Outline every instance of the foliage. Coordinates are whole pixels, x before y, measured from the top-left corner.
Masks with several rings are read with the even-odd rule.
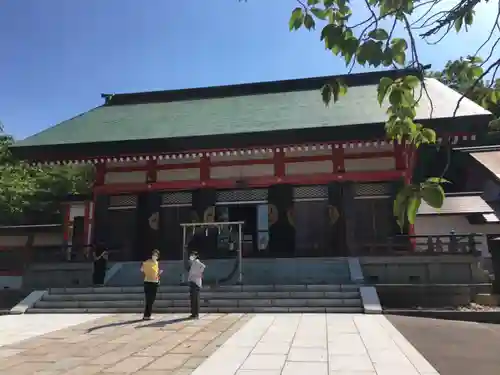
[[[72,193],[83,194],[90,192],[90,184],[92,180],[92,169],[85,167],[57,166],[53,167],[36,167],[14,159],[8,149],[13,142],[12,137],[1,133],[0,138],[0,224],[16,224],[28,221],[32,221],[34,217],[44,220],[49,220],[53,215],[58,213],[61,199]]]
[[[382,67],[408,70],[409,74],[394,80],[386,76],[380,80],[377,90],[379,105],[388,107],[385,127],[388,138],[405,145],[407,150],[414,150],[422,144],[435,144],[436,132],[416,121],[418,105],[424,95],[430,103],[432,112],[433,103],[427,92],[424,66],[420,63],[416,43],[418,37],[429,43],[437,44],[451,31],[467,31],[474,21],[475,9],[482,0],[461,0],[451,5],[441,0],[364,0],[364,7],[369,13],[368,19],[357,22],[353,21],[355,14],[353,4],[347,0],[297,0],[297,6],[292,12],[289,22],[289,30],[314,30],[320,25],[320,39],[333,54],[343,58],[350,73],[355,64],[376,68]],[[448,64],[441,77],[447,84],[477,101],[487,109],[500,103],[500,87],[495,77],[500,65],[500,61],[491,58],[500,54],[494,52],[500,38],[496,38],[496,32],[500,31],[499,19],[500,9],[486,41],[478,41],[479,48],[472,56]],[[443,178],[446,169],[441,176],[429,178],[422,183],[406,185],[398,194],[394,203],[394,214],[402,229],[405,222],[413,223],[422,200],[434,208],[441,208],[445,196],[442,184],[447,183]],[[336,102],[349,90],[343,82],[338,80],[326,83],[320,92],[325,105]],[[481,60],[477,54],[491,43],[488,59]],[[454,113],[455,117],[463,96],[457,104]],[[435,43],[430,40],[434,37],[439,37]],[[491,83],[486,83],[485,78],[489,76]],[[400,35],[400,29],[404,30],[404,35]],[[421,33],[416,37],[415,30]],[[492,124],[499,124],[497,119]]]
[[[427,76],[437,79],[446,85],[462,94],[493,113],[496,117],[500,117],[500,78],[495,80],[488,81],[484,79],[475,80],[474,77],[478,77],[482,74],[481,64],[484,62],[483,59],[477,56],[470,56],[453,61],[448,61],[443,70],[438,72],[430,72]]]

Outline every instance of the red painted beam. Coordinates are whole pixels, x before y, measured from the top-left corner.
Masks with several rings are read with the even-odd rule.
[[[247,165],[265,165],[274,164],[276,172],[280,173],[280,168],[283,168],[281,175],[284,175],[284,167],[285,163],[313,162],[320,161],[331,160],[332,156],[328,155],[301,156],[293,157],[286,157],[283,151],[275,152],[275,158],[239,160],[215,161],[209,161],[208,157],[202,157],[200,162],[192,162],[172,164],[163,164],[155,166],[157,170],[172,170],[194,168],[203,168],[207,166],[214,167],[246,166]],[[342,148],[332,149],[332,155],[337,155],[336,160],[339,165],[343,165],[343,159],[362,159],[386,157],[390,157],[394,156],[393,151],[371,152],[356,154],[345,154]],[[105,170],[108,172],[120,172],[143,171],[148,170],[148,166],[124,166],[120,167],[110,167]],[[203,166],[202,163],[208,163]],[[281,162],[284,165],[281,167]]]
[[[55,158],[47,157],[47,154],[34,161],[47,161],[70,160],[104,160],[111,157],[117,158],[138,157],[148,158],[152,155],[149,153],[121,154],[113,155],[114,156],[92,155],[85,154],[77,156],[61,153]],[[182,154],[217,153],[229,151],[231,152],[240,150],[244,148],[226,148],[224,149],[202,149],[186,151],[169,152],[175,154]],[[338,142],[327,141],[325,142],[312,142],[307,144],[309,147],[314,144],[331,145],[341,145],[347,143],[355,143],[353,144],[361,143],[386,141],[382,139],[377,140],[353,140]],[[293,147],[298,148],[299,144],[290,145],[279,145],[267,146],[257,145],[246,148],[247,149],[257,149],[274,150],[278,148],[280,149]],[[465,136],[469,137],[473,135],[473,133],[467,132],[452,132],[454,133],[439,134],[437,138],[445,138],[448,136],[454,137],[455,136],[461,137]],[[166,150],[165,152],[156,154],[157,156],[161,154],[170,153]]]
[[[404,177],[405,171],[391,170],[393,171],[360,172],[313,174],[309,175],[275,176],[266,176],[249,178],[245,179],[245,187],[267,187],[277,183],[284,183],[296,185],[311,185],[326,184],[333,181],[351,181],[372,182],[396,180]],[[236,179],[213,179],[206,182],[204,186],[201,181],[194,180],[186,181],[165,181],[148,184],[141,183],[125,184],[111,184],[94,187],[94,194],[110,194],[133,193],[145,191],[172,190],[192,190],[203,187],[211,187],[220,189],[241,187],[241,183],[237,183]]]

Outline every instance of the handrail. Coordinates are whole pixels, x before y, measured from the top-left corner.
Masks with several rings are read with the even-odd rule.
[[[430,255],[465,254],[478,255],[479,251],[476,246],[482,243],[478,239],[484,234],[472,233],[459,234],[452,232],[447,235],[399,235],[387,238],[387,241],[379,243],[362,243],[357,246],[357,255]]]

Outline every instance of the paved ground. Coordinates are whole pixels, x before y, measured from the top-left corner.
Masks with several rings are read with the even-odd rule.
[[[487,375],[500,374],[500,325],[457,321],[386,315],[390,322],[431,362],[441,375]]]
[[[189,375],[389,375],[438,375],[433,368],[382,315],[301,314],[262,314],[253,317],[241,314],[206,314],[198,321],[186,320],[178,315],[164,315],[151,322],[138,321],[133,315],[108,316],[30,339],[0,347],[0,373],[23,375]],[[23,319],[37,319],[40,326],[44,325],[42,318],[49,322],[65,318],[46,315],[25,315]],[[3,325],[0,317],[0,330]]]
[[[22,375],[123,375],[127,374],[142,375],[188,375],[241,327],[251,317],[240,314],[228,315],[220,314],[203,315],[199,321],[186,320],[185,316],[167,315],[159,316],[153,321],[145,322],[137,319],[137,315],[119,315],[109,316],[96,320],[91,316],[87,317],[88,322],[30,339],[9,344],[0,346],[0,373]],[[39,326],[45,326],[41,319],[49,322],[64,318],[60,316],[46,315],[23,315],[23,320],[37,319]],[[0,317],[0,331],[3,336],[4,319],[9,318],[13,321],[21,316]],[[71,319],[71,314],[64,317]],[[32,328],[37,323],[30,323]],[[20,337],[25,338],[27,333]]]
[[[58,330],[95,320],[107,316],[96,314],[92,315],[88,314],[63,314],[41,315],[34,314],[32,315],[6,315],[0,317],[0,351],[2,346],[28,339]]]
[[[298,314],[283,314],[277,315],[265,314],[256,316],[232,337],[213,355],[194,371],[192,375],[307,375],[438,375],[434,369],[382,315]]]

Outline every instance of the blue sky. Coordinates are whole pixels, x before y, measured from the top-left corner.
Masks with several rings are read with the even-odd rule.
[[[245,3],[234,0],[150,0],[146,1],[132,0],[3,0],[0,15],[0,118],[7,132],[20,139],[102,104],[101,93],[111,93],[171,89],[306,77],[346,73],[346,68],[342,61],[324,50],[317,32],[288,32],[288,19],[291,11],[296,5],[295,0],[249,0]],[[449,37],[437,46],[427,46],[421,43],[420,60],[438,69],[448,60],[474,52],[478,40],[487,34],[486,25],[493,21],[495,2],[481,8],[478,14],[479,20],[471,32]]]

